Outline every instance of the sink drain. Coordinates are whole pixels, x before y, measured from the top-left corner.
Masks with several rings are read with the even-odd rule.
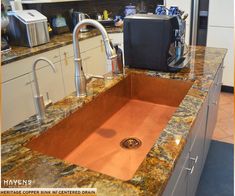
[[[142,143],[141,140],[140,140],[136,138],[130,137],[131,138],[126,138],[121,141],[120,144],[121,147],[127,149],[136,149],[140,147]]]

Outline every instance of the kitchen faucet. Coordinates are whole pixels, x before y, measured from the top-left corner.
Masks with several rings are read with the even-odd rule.
[[[84,97],[87,95],[86,88],[86,83],[87,85],[89,79],[87,79],[84,73],[80,51],[79,44],[79,38],[78,36],[80,32],[80,29],[87,25],[93,26],[94,27],[98,29],[101,33],[102,37],[105,47],[106,55],[109,60],[111,60],[113,69],[115,69],[116,66],[117,68],[117,55],[115,50],[112,46],[111,42],[105,29],[100,23],[95,20],[89,19],[84,19],[75,26],[73,33],[73,47],[74,51],[75,71],[75,81],[76,93],[77,97]],[[97,78],[97,75],[93,77]]]
[[[50,65],[54,72],[56,72],[55,68],[53,64],[50,60],[46,59],[47,58],[39,57],[41,58],[37,58],[34,62],[32,68],[33,79],[35,87],[35,94],[34,99],[36,112],[37,114],[37,118],[39,121],[43,121],[45,118],[45,106],[44,102],[43,97],[40,93],[38,82],[38,81],[36,73],[36,66],[39,61],[46,61]]]

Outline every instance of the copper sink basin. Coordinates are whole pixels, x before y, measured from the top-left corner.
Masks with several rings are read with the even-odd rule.
[[[105,92],[100,94],[93,100],[65,119],[36,138],[32,139],[26,146],[32,149],[40,152],[66,161],[66,162],[82,166],[101,173],[123,180],[128,180],[132,178],[134,174],[173,114],[193,83],[189,82],[155,78],[141,74],[132,74]]]

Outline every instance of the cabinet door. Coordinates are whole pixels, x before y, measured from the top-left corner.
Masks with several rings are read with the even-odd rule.
[[[202,107],[197,120],[192,131],[196,133],[196,135],[192,143],[189,154],[189,162],[190,168],[193,168],[193,171],[190,172],[188,180],[188,195],[193,196],[195,195],[196,191],[200,178],[201,174],[204,164],[203,160],[204,156],[204,145],[206,129],[207,112],[208,100],[207,98]]]
[[[67,57],[61,60],[62,72],[64,84],[65,90],[65,94],[66,96],[70,94],[75,91],[75,70],[74,61],[74,57]]]
[[[208,24],[211,26],[218,26],[229,27],[233,27],[234,25],[234,4],[234,0],[226,0],[225,2],[220,0],[210,0],[209,3],[209,19]]]
[[[60,61],[59,63],[55,63],[54,65],[56,69],[56,73],[55,74],[50,66],[47,66],[37,70],[37,74],[39,87],[41,95],[43,95],[45,103],[46,104],[50,102],[50,101],[55,102],[61,100],[65,95],[64,91],[64,87],[61,69],[61,66]],[[32,80],[33,80],[32,76],[32,72],[31,75]],[[33,93],[35,89],[33,87]]]
[[[106,58],[105,49],[103,45],[102,45],[98,47],[87,51],[82,54],[82,58],[85,71],[85,73],[90,74],[98,75],[102,75],[106,73],[110,70],[111,70],[109,66],[108,68],[108,64]]]
[[[186,196],[187,194],[188,170],[187,170],[189,167],[189,153],[190,143],[191,138],[189,138],[179,158],[172,174],[170,178],[162,195],[165,196],[173,196],[171,195],[178,196]]]
[[[207,46],[211,47],[226,48],[228,49],[224,62],[225,69],[224,70],[223,78],[222,80],[224,85],[231,86],[233,87],[234,85],[234,48],[233,41],[232,41],[234,38],[234,30],[233,28],[215,27],[210,27],[209,25],[208,29],[207,42]]]
[[[220,69],[219,69],[213,84],[210,90],[209,95],[210,98],[208,106],[208,110],[207,125],[206,133],[205,138],[204,158],[203,162],[204,161],[205,162],[210,145],[210,144],[215,127],[217,119],[218,110],[218,106],[221,88],[222,83],[221,82],[221,76],[223,73],[223,68],[221,65]]]
[[[188,183],[188,179],[189,173],[187,169],[189,168],[189,157],[187,153],[187,156],[183,165],[183,167],[176,182],[175,187],[174,187],[172,192],[172,196],[187,196]]]
[[[29,73],[25,75],[17,78],[4,83],[2,83],[2,131],[6,130],[12,127],[25,120],[29,117],[35,113],[34,104],[31,85],[29,85],[30,78]]]

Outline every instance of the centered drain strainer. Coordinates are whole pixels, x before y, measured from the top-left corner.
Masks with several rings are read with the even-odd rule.
[[[121,141],[120,144],[121,147],[127,149],[135,149],[139,148],[142,144],[141,140],[137,139],[139,138],[129,137],[131,138],[126,138]]]

